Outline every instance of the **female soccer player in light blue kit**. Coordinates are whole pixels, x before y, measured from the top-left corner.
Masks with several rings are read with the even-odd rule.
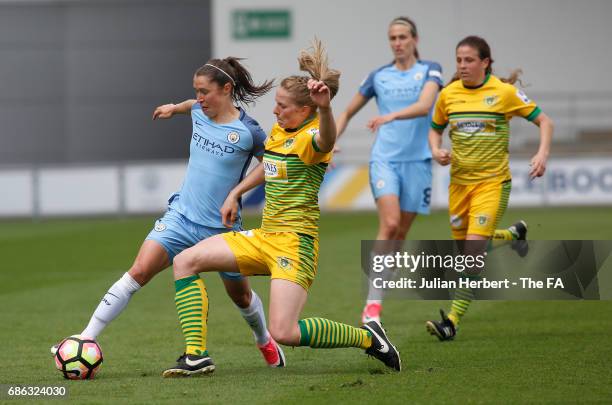
[[[417,48],[418,36],[415,23],[407,17],[398,17],[390,22],[388,36],[394,60],[369,74],[347,108],[337,119],[338,137],[344,132],[349,121],[371,98],[375,96],[380,114],[369,121],[367,127],[378,134],[371,153],[369,175],[371,188],[379,214],[379,227],[376,240],[404,240],[417,214],[428,214],[431,196],[431,154],[428,144],[429,113],[443,84],[441,76],[442,70],[438,63],[420,60]],[[379,321],[382,308],[382,292],[370,287],[367,302],[362,314],[363,324],[373,320]]]
[[[211,236],[228,231],[223,225],[220,210],[229,193],[243,178],[253,156],[261,161],[264,153],[265,133],[256,121],[247,115],[243,109],[236,107],[235,103],[249,104],[272,88],[272,82],[268,81],[259,86],[254,85],[249,72],[235,58],[230,57],[225,59],[212,59],[194,73],[193,83],[197,100],[188,100],[179,104],[168,104],[157,107],[152,118],[169,118],[176,114],[191,114],[193,127],[190,146],[190,157],[184,181],[180,190],[171,197],[165,215],[157,221],[141,247],[132,267],[108,291],[95,311],[88,325],[81,334],[95,339],[103,329],[125,309],[132,295],[149,281],[158,273],[171,265],[175,256],[184,250]],[[250,289],[248,281],[238,273],[220,273],[228,293],[253,331],[259,348],[268,364],[274,367],[284,367],[284,354],[268,333],[262,303],[256,293]],[[208,299],[205,295],[197,304],[198,311],[187,321],[195,327],[205,324],[208,312]],[[193,338],[192,344],[197,347],[201,355],[206,355],[206,335]],[[239,216],[233,230],[242,231]],[[213,371],[215,366],[211,364],[207,372]]]

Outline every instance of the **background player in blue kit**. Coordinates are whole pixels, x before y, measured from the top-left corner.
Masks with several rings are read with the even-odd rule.
[[[191,113],[193,128],[190,147],[190,157],[184,181],[180,190],[171,197],[165,215],[157,221],[144,242],[131,268],[109,289],[81,334],[95,339],[107,325],[125,309],[132,295],[148,282],[158,273],[171,265],[175,256],[182,251],[213,235],[228,231],[222,224],[220,209],[230,190],[242,180],[253,156],[261,160],[264,153],[265,133],[256,121],[247,115],[243,109],[236,107],[235,103],[249,104],[272,88],[272,81],[267,81],[259,86],[254,85],[249,72],[239,63],[239,59],[230,57],[225,59],[212,59],[195,72],[193,83],[197,100],[188,100],[179,104],[168,104],[157,107],[152,118],[169,118],[178,113]],[[262,302],[255,292],[250,289],[248,281],[238,273],[221,273],[222,280],[228,293],[253,331],[259,348],[269,366],[284,367],[284,354],[268,333]],[[186,321],[196,327],[206,324],[208,312],[208,299],[205,295],[196,302],[192,301],[186,310],[193,312]],[[206,334],[189,340],[190,347],[201,355],[206,356]],[[239,215],[233,230],[241,230],[241,223]],[[206,372],[212,372],[215,366],[211,363]]]
[[[375,199],[379,215],[379,227],[376,240],[404,240],[417,214],[428,214],[431,196],[431,154],[428,144],[429,113],[442,86],[442,69],[438,63],[420,60],[417,48],[418,36],[415,23],[407,17],[398,17],[391,21],[388,31],[388,38],[395,60],[370,73],[343,113],[337,119],[338,137],[342,134],[350,120],[371,98],[375,96],[380,114],[369,121],[367,127],[378,135],[371,151],[369,178],[371,189]],[[370,288],[367,302],[362,315],[362,322],[379,321],[382,308],[382,292]]]

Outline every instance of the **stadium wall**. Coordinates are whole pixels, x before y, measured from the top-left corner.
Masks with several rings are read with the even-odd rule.
[[[345,108],[368,73],[393,59],[385,36],[388,24],[395,16],[408,15],[416,21],[420,35],[419,50],[422,58],[439,62],[444,70],[443,77],[446,82],[454,71],[454,47],[461,38],[471,34],[483,35],[492,46],[495,70],[503,76],[516,68],[522,68],[526,92],[555,120],[557,141],[572,138],[584,128],[607,128],[612,135],[612,81],[607,80],[612,69],[612,55],[610,51],[612,0],[596,0],[577,2],[570,0],[517,0],[512,2],[481,0],[385,0],[381,2],[354,0],[291,2],[284,0],[254,0],[247,3],[240,0],[213,1],[213,56],[235,55],[243,57],[257,79],[279,78],[298,72],[297,54],[316,35],[327,45],[332,66],[342,71],[340,90],[333,104],[336,114]],[[290,12],[290,31],[288,36],[250,38],[236,37],[237,25],[246,23],[235,18],[236,12],[282,10]],[[366,121],[377,114],[375,103],[371,101],[350,123],[345,138],[339,141],[344,150],[336,160],[353,162],[365,160],[373,137],[365,129]],[[273,97],[263,97],[253,109],[253,114],[267,131],[273,123]],[[537,138],[537,133],[532,126],[515,120],[511,147]]]
[[[167,197],[180,188],[186,166],[184,161],[163,163],[133,163],[122,165],[108,165],[12,169],[0,171],[0,190],[7,191],[0,203],[0,217],[45,217],[52,216],[150,214],[163,212],[166,206]],[[529,165],[527,160],[515,160],[510,164],[513,175],[513,188],[510,201],[511,207],[612,205],[612,160],[604,158],[585,158],[581,159],[558,159],[550,162],[546,177],[531,181],[528,175]],[[320,194],[320,203],[322,210],[371,210],[375,209],[369,186],[367,165],[340,164],[327,173]],[[434,164],[431,204],[433,209],[443,209],[447,208],[448,169]],[[248,209],[259,209],[263,205],[264,193],[259,188],[244,197],[244,206]]]
[[[151,114],[156,105],[193,97],[192,76],[194,70],[208,59],[211,53],[210,0],[12,0],[0,0],[0,164],[37,164],[186,158],[188,151],[189,120],[151,121]]]

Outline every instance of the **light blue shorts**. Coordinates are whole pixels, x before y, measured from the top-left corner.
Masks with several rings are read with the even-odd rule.
[[[147,236],[145,240],[154,240],[164,247],[172,264],[174,257],[184,250],[193,246],[199,242],[209,237],[232,230],[225,228],[213,228],[194,223],[178,212],[170,207],[163,217],[156,221],[154,227]],[[219,272],[221,277],[234,280],[239,280],[244,277],[239,273],[227,272]],[[241,227],[236,227],[235,231],[241,231]]]
[[[424,161],[404,162],[386,162],[374,161],[370,162],[369,171],[370,184],[373,196],[376,200],[382,196],[391,194],[399,196],[400,206],[401,211],[410,212],[415,212],[421,214],[429,214],[430,210],[432,177],[431,158]]]

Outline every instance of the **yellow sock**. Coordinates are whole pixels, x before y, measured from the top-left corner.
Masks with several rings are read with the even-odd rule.
[[[473,289],[469,288],[460,288],[455,291],[455,298],[451,304],[451,309],[449,312],[448,317],[453,323],[456,328],[460,321],[460,320],[467,311],[471,303],[474,298],[474,293]]]
[[[451,320],[451,321],[455,327],[455,328],[457,327],[460,320],[460,319],[451,309],[451,312],[447,315],[449,320]]]
[[[208,310],[208,300],[206,288],[202,279],[197,276],[193,276],[175,281],[175,302],[185,341],[186,348],[184,353],[198,355],[206,355],[207,322]]]
[[[506,229],[498,229],[494,231],[493,238],[495,240],[501,240],[510,241],[516,239],[514,235],[510,230]]]
[[[300,346],[309,346],[313,348],[326,348],[355,347],[363,349],[368,349],[372,344],[372,338],[370,332],[364,329],[359,328],[322,318],[307,318],[297,321],[301,331]]]

